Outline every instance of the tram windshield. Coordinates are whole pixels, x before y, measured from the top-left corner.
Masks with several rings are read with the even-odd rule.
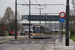
[[[35,29],[34,33],[41,33],[41,28],[39,27],[35,27]]]

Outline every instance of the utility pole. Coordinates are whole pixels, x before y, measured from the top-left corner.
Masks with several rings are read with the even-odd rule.
[[[31,30],[30,25],[30,7],[31,9],[30,5],[31,1],[29,0],[29,39],[30,37],[30,28]]]
[[[63,42],[63,22],[60,24],[62,25],[61,28],[61,42]]]
[[[50,27],[50,20],[51,19],[47,18],[47,14],[45,14],[46,18],[45,19],[47,19],[49,22],[49,29]],[[45,27],[46,25],[46,20],[45,21]]]
[[[45,27],[46,25],[46,17],[45,19]],[[44,15],[47,17],[47,14]]]
[[[66,44],[64,45],[69,46],[69,0],[65,0],[67,1],[66,8],[66,43],[65,41]]]
[[[41,10],[46,8],[36,8],[35,6],[35,8],[40,10],[40,25],[41,23]]]
[[[59,42],[61,42],[61,22],[59,22]]]
[[[56,34],[56,19],[55,21],[55,36]]]
[[[45,14],[46,18],[45,17],[45,27],[46,25],[46,19],[49,21],[49,28],[50,26],[50,20],[51,19],[47,18],[47,14]]]
[[[52,23],[53,21],[53,15],[52,17]],[[53,26],[53,22],[52,25]],[[51,28],[53,29],[53,27]],[[54,31],[53,32],[54,34]]]
[[[75,0],[72,0],[73,7],[74,11],[74,13],[73,12],[72,16],[75,15],[75,13],[74,15],[75,11]],[[71,22],[71,29],[73,29],[72,19]]]
[[[17,0],[15,0],[15,39],[17,39]]]

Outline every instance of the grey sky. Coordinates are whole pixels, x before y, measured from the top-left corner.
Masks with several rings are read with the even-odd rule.
[[[62,3],[62,4],[65,4],[65,5],[61,5],[60,7],[59,5],[56,6],[54,5],[52,6],[53,5],[47,6],[47,8],[42,10],[42,13],[45,13],[46,12],[46,13],[59,13],[59,12],[64,11],[65,12],[66,9],[66,6],[65,5],[66,5],[66,0],[37,0],[37,1],[40,4],[41,3],[41,4],[45,4],[46,3],[46,4],[61,4]],[[15,11],[15,0],[0,0],[0,17],[3,17],[4,14],[7,7],[11,7],[13,11]],[[30,8],[28,6],[21,6],[21,5],[18,5],[18,11],[20,15],[28,15],[29,14],[29,10],[28,9]],[[39,13],[39,9],[35,9],[35,7],[38,7],[39,8],[39,6],[31,6],[32,9],[31,9],[31,13]],[[18,2],[20,4],[21,3],[22,4],[22,3],[29,3],[29,0],[25,0],[23,1],[23,0],[18,0]],[[34,3],[37,4],[35,0],[31,0],[31,3]],[[70,0],[70,8],[72,9],[72,4],[71,4],[71,0]],[[42,7],[44,7],[43,5]],[[24,1],[26,1],[24,2]],[[44,3],[44,2],[46,2]],[[43,11],[43,10],[45,10]],[[44,12],[44,11],[46,11]]]

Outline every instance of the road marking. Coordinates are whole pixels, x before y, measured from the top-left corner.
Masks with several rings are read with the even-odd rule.
[[[48,43],[54,43],[54,41],[48,41]]]
[[[39,43],[44,43],[44,41],[40,41]]]
[[[55,50],[53,49],[45,49],[48,50]]]
[[[18,42],[20,41],[13,41],[17,43]]]
[[[33,43],[35,43],[35,41],[30,42]]]
[[[27,43],[29,41],[24,41],[24,43]]]

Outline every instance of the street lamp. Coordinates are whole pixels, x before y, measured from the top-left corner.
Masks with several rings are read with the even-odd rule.
[[[73,5],[74,11],[75,13],[75,0],[73,0],[72,3],[74,6]]]
[[[31,9],[30,5],[31,1],[29,0],[29,39],[30,37],[30,28],[31,30],[30,25],[30,7]]]

